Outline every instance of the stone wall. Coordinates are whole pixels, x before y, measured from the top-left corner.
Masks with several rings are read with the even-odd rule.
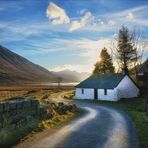
[[[1,102],[0,105],[0,129],[5,127],[9,127],[10,126],[14,128],[19,128],[31,122],[33,122],[37,120],[43,120],[51,118],[55,115],[58,114],[63,115],[61,114],[65,114],[68,112],[73,112],[77,111],[77,109],[75,105],[66,105],[62,103],[49,103],[45,105],[41,105],[38,101],[33,99],[28,99],[21,98],[11,101],[5,102]]]
[[[22,99],[20,100],[15,100],[7,102],[4,102],[0,103],[0,128],[2,128],[8,126],[14,126],[14,128],[19,127],[19,125],[29,123],[27,122],[31,122],[35,119],[40,118],[39,116],[40,112],[40,106],[38,101],[36,100],[30,99],[24,100],[26,99]]]

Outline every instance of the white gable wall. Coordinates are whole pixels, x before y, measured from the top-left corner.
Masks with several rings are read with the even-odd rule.
[[[94,89],[92,89],[84,88],[84,94],[82,94],[82,88],[76,88],[76,91],[75,98],[80,99],[94,99]]]
[[[117,101],[118,99],[117,98],[117,94],[116,89],[107,89],[107,95],[104,94],[104,89],[98,89],[98,100],[104,100],[113,101]]]
[[[137,97],[139,94],[139,89],[134,83],[128,76],[125,76],[121,81],[116,88],[118,98],[120,99],[121,98],[130,98]]]

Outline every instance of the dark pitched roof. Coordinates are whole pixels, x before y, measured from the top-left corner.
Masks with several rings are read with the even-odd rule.
[[[120,74],[101,74],[99,75],[93,75],[88,78],[80,83],[75,87],[80,88],[93,88],[108,89],[112,89],[116,87],[124,77],[126,75]]]

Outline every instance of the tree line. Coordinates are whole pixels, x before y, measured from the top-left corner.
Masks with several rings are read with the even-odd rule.
[[[119,31],[113,47],[112,46],[111,51],[112,55],[109,54],[107,49],[104,47],[101,52],[99,58],[100,59],[96,62],[95,67],[93,71],[93,74],[98,74],[113,73],[115,72],[115,68],[113,64],[113,57],[117,64],[116,69],[117,72],[117,68],[118,66],[118,71],[122,71],[126,74],[129,74],[129,71],[134,71],[134,74],[137,74],[139,68],[143,53],[143,49],[140,49],[139,46],[139,41],[140,37],[138,33],[134,30],[135,31],[129,31],[129,30],[126,26],[122,26],[122,27]]]

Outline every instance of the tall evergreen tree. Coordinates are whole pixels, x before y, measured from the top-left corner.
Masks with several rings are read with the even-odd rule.
[[[119,31],[117,42],[117,57],[120,62],[120,66],[124,71],[127,75],[129,73],[128,70],[130,66],[130,65],[136,58],[136,54],[137,50],[136,52],[137,49],[134,47],[133,42],[133,37],[129,32],[128,28],[124,26],[122,26],[122,27]]]
[[[103,48],[105,49],[101,49],[103,50],[101,51],[99,59],[100,59],[95,65],[95,67],[93,73],[93,74],[97,74],[104,73],[102,74],[109,73],[113,73],[114,72],[114,68],[111,56],[108,54],[110,53],[108,53],[106,48]]]

